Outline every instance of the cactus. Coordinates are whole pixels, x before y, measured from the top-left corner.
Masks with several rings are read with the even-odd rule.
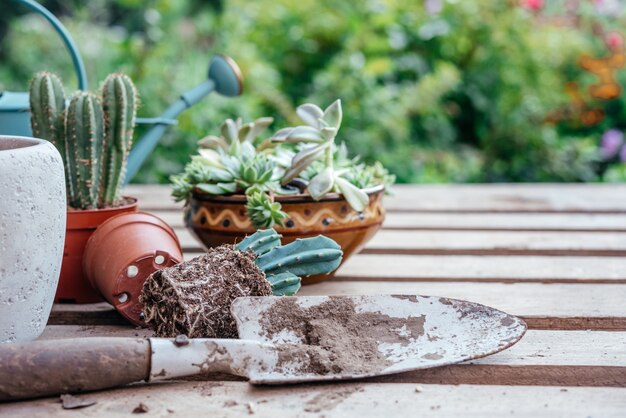
[[[84,209],[97,207],[100,184],[100,163],[102,158],[104,131],[104,123],[102,105],[95,94],[87,92],[78,92],[71,99],[65,115],[65,140],[66,162],[66,175],[71,187],[70,202],[70,207]]]
[[[297,293],[301,286],[301,279],[297,276],[292,273],[287,272],[266,276],[266,278],[270,283],[273,295],[278,296],[289,296],[293,295]]]
[[[283,237],[273,229],[268,229],[264,230],[260,230],[253,234],[247,237],[235,246],[236,249],[240,251],[252,250],[257,256],[260,256],[280,245],[280,238]]]
[[[313,238],[297,239],[288,245],[276,247],[264,254],[258,257],[256,263],[260,269],[264,271],[267,275],[289,272],[298,276],[308,276],[318,274],[327,274],[332,272],[339,266],[343,254],[339,245],[331,239],[321,235]]]
[[[316,274],[327,274],[335,270],[341,262],[343,254],[339,245],[333,240],[321,235],[313,238],[297,239],[288,245],[280,246],[280,236],[275,230],[271,229],[261,230],[247,237],[235,246],[236,250],[243,251],[250,250],[254,251],[257,257],[255,263],[265,274],[272,287],[272,294],[277,295],[293,295],[300,289],[300,276],[308,276]]]
[[[105,124],[104,152],[102,165],[104,181],[99,198],[101,206],[109,206],[115,204],[123,184],[128,155],[131,148],[137,103],[135,87],[132,82],[126,75],[117,73],[108,76],[105,80],[101,89]]]
[[[65,155],[64,136],[64,113],[66,105],[66,100],[62,83],[56,75],[48,72],[41,72],[36,75],[31,82],[29,98],[32,115],[31,121],[33,137],[45,139],[51,142],[58,150],[64,162],[66,161]],[[66,177],[66,186],[69,190],[69,182]]]
[[[62,155],[65,167],[68,202],[69,206],[76,209],[90,209],[108,207],[117,203],[123,181],[128,154],[131,146],[137,102],[137,94],[131,81],[127,76],[120,74],[112,74],[105,80],[99,96],[88,92],[74,93],[66,109],[62,83],[58,77],[48,72],[42,72],[35,75],[30,86],[30,105],[32,116],[31,122],[34,135],[52,142]]]

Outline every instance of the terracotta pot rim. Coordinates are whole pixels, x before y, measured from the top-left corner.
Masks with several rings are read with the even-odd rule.
[[[346,200],[341,194],[335,193],[328,193],[321,199],[316,201],[308,194],[282,195],[274,197],[277,202],[302,203],[317,203],[331,201],[335,201]],[[202,201],[209,201],[229,203],[244,203],[247,201],[247,197],[243,194],[219,195],[214,195],[196,190],[192,192],[192,198]],[[363,190],[369,195],[374,195],[384,192],[385,188],[384,184],[380,184]]]
[[[156,216],[148,212],[142,211],[138,211],[136,212],[124,212],[113,216],[100,224],[94,234],[89,239],[87,243],[87,247],[92,241],[96,242],[97,237],[101,240],[107,235],[115,230],[130,224],[145,224],[158,227],[166,231],[175,241],[179,241],[172,227]]]
[[[123,196],[124,200],[132,202],[120,206],[97,209],[76,210],[67,208],[67,221],[66,230],[95,230],[98,226],[109,218],[117,216],[117,214],[137,212],[138,202],[138,198],[127,196]]]
[[[67,211],[68,215],[79,215],[81,214],[87,216],[91,214],[101,214],[116,211],[128,209],[134,207],[138,205],[138,198],[131,196],[122,196],[122,199],[129,203],[124,204],[117,206],[101,208],[91,209],[78,209],[72,208],[68,206]]]

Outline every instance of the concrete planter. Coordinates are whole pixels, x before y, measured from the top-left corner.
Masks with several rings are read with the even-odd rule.
[[[66,202],[64,172],[61,157],[56,148],[46,141],[32,138],[0,136],[0,342],[26,341],[35,339],[41,335],[48,319],[59,277],[65,233],[66,215]]]

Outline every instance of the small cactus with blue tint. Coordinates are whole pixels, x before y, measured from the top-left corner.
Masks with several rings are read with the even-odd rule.
[[[293,273],[298,276],[307,276],[319,274],[328,274],[335,270],[341,262],[343,254],[339,245],[331,239],[321,235],[313,238],[297,239],[289,244],[275,248],[257,258],[257,266],[267,274],[277,274],[287,272]]]
[[[235,249],[242,251],[252,250],[257,256],[261,256],[281,244],[280,240],[282,236],[273,229],[267,229],[265,230],[260,230],[253,234],[247,237],[239,243],[235,245]]]
[[[267,275],[266,278],[269,282],[271,286],[273,295],[280,296],[289,296],[293,295],[297,293],[301,286],[301,279],[297,276],[292,273],[288,272],[281,273],[272,275]]]
[[[259,231],[247,237],[234,247],[238,250],[243,251],[252,250],[257,257],[255,263],[265,274],[272,287],[273,295],[293,295],[300,289],[300,277],[321,274],[329,274],[340,265],[343,254],[339,245],[333,239],[323,236],[301,239],[297,239],[288,245],[280,246],[280,236],[273,228]]]
[[[69,206],[76,209],[89,209],[109,207],[119,203],[121,187],[124,179],[126,163],[132,140],[137,103],[137,93],[130,79],[122,74],[111,74],[105,81],[98,95],[87,92],[78,92],[74,94],[67,105],[62,84],[58,77],[48,72],[42,72],[35,75],[30,86],[31,125],[35,136],[48,140],[58,149],[63,158],[65,167],[68,202]]]

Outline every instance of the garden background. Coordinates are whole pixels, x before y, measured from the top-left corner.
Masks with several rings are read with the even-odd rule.
[[[626,84],[624,38],[618,29],[626,25],[626,14],[620,0],[422,0],[368,0],[358,1],[316,0],[55,0],[41,2],[61,19],[76,40],[87,67],[92,87],[113,71],[122,70],[134,79],[142,99],[139,116],[156,116],[183,91],[204,79],[210,56],[220,51],[235,58],[245,75],[245,92],[240,98],[228,99],[213,95],[182,115],[177,126],[172,127],[134,181],[167,183],[169,175],[180,172],[195,150],[197,140],[216,131],[223,119],[240,115],[247,121],[265,115],[276,117],[275,126],[296,125],[295,106],[312,101],[324,107],[338,97],[344,102],[344,122],[338,137],[367,161],[380,160],[401,182],[618,181],[626,180],[626,150],[622,131],[626,126],[626,98],[620,86]],[[0,22],[0,90],[24,91],[32,74],[45,68],[59,73],[68,86],[76,83],[70,59],[61,42],[44,20],[3,0]]]

